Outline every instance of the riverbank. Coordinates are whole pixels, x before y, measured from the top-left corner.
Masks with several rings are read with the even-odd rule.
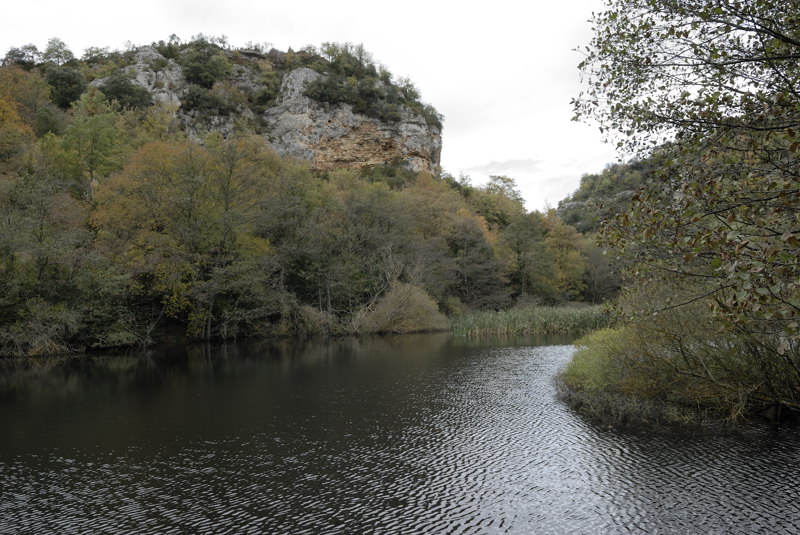
[[[600,425],[617,428],[668,428],[672,430],[684,429],[691,430],[733,428],[736,423],[726,419],[721,415],[673,403],[669,403],[663,400],[643,399],[616,392],[611,389],[592,390],[575,387],[566,382],[563,372],[554,379],[559,399],[572,409]]]
[[[596,421],[611,426],[734,427],[744,424],[797,422],[800,412],[793,405],[770,393],[758,379],[763,376],[757,365],[770,362],[761,354],[752,354],[751,348],[735,346],[736,340],[726,340],[709,330],[701,338],[690,338],[687,331],[681,331],[683,338],[660,337],[655,329],[640,324],[601,329],[584,336],[575,342],[577,352],[555,380],[560,396],[567,404]]]
[[[372,310],[344,323],[332,316],[309,307],[302,307],[279,324],[260,330],[257,335],[235,337],[234,339],[294,339],[335,338],[345,336],[363,336],[436,332],[450,332],[457,337],[474,338],[485,336],[511,336],[565,334],[581,335],[607,326],[608,318],[602,306],[576,305],[554,307],[536,306],[497,311],[475,311],[448,319],[437,310],[436,304],[426,296],[412,290],[400,292],[404,287],[389,293],[390,299],[386,299]],[[185,342],[190,343],[180,324],[167,324],[144,336],[107,344],[62,344],[37,345],[35,351],[4,351],[0,344],[0,358],[22,358],[36,356],[74,355],[99,351],[125,352],[130,349]]]

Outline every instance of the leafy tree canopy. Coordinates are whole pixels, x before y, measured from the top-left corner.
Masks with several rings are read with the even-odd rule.
[[[64,41],[54,36],[53,38],[49,39],[46,47],[42,55],[42,60],[47,63],[52,63],[56,65],[62,65],[75,59],[74,55],[70,50]]]
[[[148,91],[144,88],[133,83],[129,78],[119,75],[114,75],[108,79],[100,89],[105,96],[110,101],[115,101],[124,108],[140,108],[148,106],[152,101]]]
[[[36,46],[32,44],[28,44],[20,47],[12,47],[6,54],[2,63],[4,66],[17,65],[29,70],[41,61],[41,54]]]
[[[78,100],[86,88],[87,85],[84,76],[78,70],[65,66],[54,66],[46,70],[46,79],[51,88],[51,97],[54,103],[63,109],[67,109],[74,101]]]
[[[742,332],[770,333],[778,337],[780,354],[786,351],[799,332],[800,302],[800,146],[800,5],[796,1],[774,0],[733,1],[713,0],[609,0],[607,10],[594,17],[595,34],[582,63],[587,88],[573,103],[578,118],[595,120],[622,149],[653,152],[664,160],[656,181],[634,198],[634,210],[620,216],[609,237],[634,264],[639,275],[678,277],[697,290],[688,300],[706,299],[719,315]]]

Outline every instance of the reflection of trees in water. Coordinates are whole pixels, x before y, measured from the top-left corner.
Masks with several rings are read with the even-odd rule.
[[[155,384],[179,380],[184,376],[236,376],[251,373],[266,366],[286,371],[335,363],[364,361],[380,358],[404,358],[408,353],[417,358],[437,355],[445,347],[455,342],[449,333],[418,335],[347,337],[304,340],[278,339],[221,344],[202,344],[163,346],[140,352],[111,355],[86,355],[79,357],[50,357],[0,360],[0,393],[26,393],[31,396],[38,392],[50,396],[66,395],[106,384],[117,386]]]
[[[0,359],[0,393],[45,392],[49,395],[72,393],[88,387],[92,384],[101,384],[107,382],[118,384],[132,383],[143,376],[152,374],[153,370],[158,369],[158,358],[154,350],[133,354],[107,355],[36,357],[16,359]]]
[[[187,350],[193,362],[201,360],[206,362],[233,361],[236,367],[247,367],[248,363],[261,365],[269,363],[278,364],[282,370],[303,366],[310,366],[343,361],[363,361],[383,357],[402,357],[412,350],[415,355],[435,355],[452,340],[451,333],[442,333],[412,335],[345,337],[299,340],[287,338],[255,341],[239,344],[228,344],[217,346],[192,346]]]

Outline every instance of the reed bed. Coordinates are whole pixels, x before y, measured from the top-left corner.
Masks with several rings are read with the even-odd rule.
[[[454,334],[463,337],[476,337],[490,335],[562,334],[578,334],[587,333],[607,326],[608,319],[602,306],[589,306],[548,307],[542,306],[519,308],[502,311],[482,311],[468,313],[452,320]]]

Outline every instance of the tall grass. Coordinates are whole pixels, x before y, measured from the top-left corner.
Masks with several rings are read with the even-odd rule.
[[[453,331],[457,336],[468,337],[476,337],[488,335],[564,334],[576,334],[587,333],[605,327],[608,322],[602,306],[562,307],[550,307],[538,306],[499,311],[483,311],[469,313],[453,319]]]

